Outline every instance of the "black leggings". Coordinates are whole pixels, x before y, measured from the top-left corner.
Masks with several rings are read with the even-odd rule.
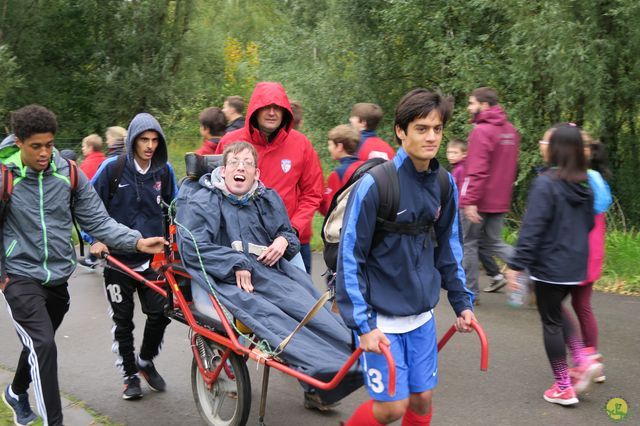
[[[562,302],[571,291],[572,285],[563,285],[551,284],[539,281],[534,281],[535,290],[538,310],[541,318],[543,329],[543,337],[546,352],[550,362],[566,359],[566,345],[571,337],[574,336],[577,331],[573,323],[562,306]]]

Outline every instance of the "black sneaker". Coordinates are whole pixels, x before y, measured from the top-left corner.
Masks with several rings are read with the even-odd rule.
[[[145,378],[151,388],[156,391],[162,392],[166,390],[166,384],[164,380],[161,376],[157,371],[152,361],[146,361],[148,364],[145,366],[140,365],[139,358],[136,359],[136,364],[140,374]]]
[[[128,400],[134,400],[139,399],[143,397],[143,395],[140,384],[140,378],[136,375],[125,378],[124,383],[124,390],[122,396],[123,399]]]
[[[2,398],[5,403],[12,411],[15,425],[22,426],[30,425],[37,419],[37,415],[31,410],[27,393],[19,395],[17,399],[13,397],[9,394],[9,389],[10,385],[8,385],[2,395]]]
[[[92,272],[96,270],[96,267],[98,263],[97,260],[93,260],[89,257],[85,257],[85,258],[78,260],[77,264],[87,270]]]

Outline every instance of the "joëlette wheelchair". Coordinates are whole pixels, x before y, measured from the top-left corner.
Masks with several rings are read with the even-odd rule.
[[[191,277],[181,263],[176,240],[176,225],[168,213],[167,238],[169,245],[165,252],[154,256],[151,267],[160,273],[159,280],[148,280],[119,261],[112,255],[102,255],[108,263],[149,287],[166,298],[165,311],[167,316],[188,326],[193,356],[191,371],[192,390],[197,409],[205,423],[212,426],[238,426],[247,424],[251,406],[251,386],[247,363],[249,358],[263,365],[258,425],[264,425],[270,369],[276,369],[318,389],[333,390],[343,379],[363,352],[357,348],[330,381],[321,381],[297,370],[280,359],[260,351],[251,341],[243,337],[245,333],[250,333],[226,311],[216,297],[197,285],[191,286]],[[188,152],[185,156],[187,168],[187,179],[196,180],[222,163],[222,156],[201,156]],[[488,345],[486,336],[481,326],[475,321],[472,325],[481,340],[481,370],[486,371],[488,367]],[[389,394],[395,394],[395,363],[387,346],[381,344],[380,348],[387,360],[389,367]],[[438,343],[439,351],[457,331],[453,325]]]

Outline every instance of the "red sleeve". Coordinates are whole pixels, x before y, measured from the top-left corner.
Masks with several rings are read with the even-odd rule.
[[[313,148],[310,142],[306,139],[307,148],[304,157],[302,177],[298,183],[299,197],[297,208],[291,216],[291,224],[297,230],[299,234],[305,231],[311,224],[315,212],[319,209],[324,189],[324,181],[319,158],[317,153]]]
[[[217,146],[221,144],[217,144],[207,141],[203,141],[202,145],[199,149],[195,151],[196,154],[203,155],[212,155],[216,153],[217,151]]]
[[[469,135],[469,149],[465,166],[465,177],[462,186],[460,204],[462,206],[477,205],[483,197],[486,181],[489,176],[490,162],[492,147],[491,141],[487,134],[479,127],[475,127]]]
[[[334,171],[332,171],[327,180],[327,184],[324,191],[322,201],[320,205],[319,212],[325,217],[330,206],[334,196],[341,187],[341,183],[338,174]]]
[[[225,146],[226,146],[226,141],[224,141],[224,138],[217,144],[215,154],[222,154]]]

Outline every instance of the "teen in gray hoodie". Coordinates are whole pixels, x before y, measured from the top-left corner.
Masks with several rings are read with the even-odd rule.
[[[58,121],[53,113],[42,106],[29,105],[12,113],[11,122],[15,136],[15,147],[5,144],[1,161],[13,175],[13,189],[10,201],[2,204],[1,242],[2,275],[0,286],[8,305],[9,311],[23,346],[13,382],[3,391],[3,400],[13,411],[17,424],[27,424],[37,419],[29,405],[27,393],[29,385],[33,382],[37,408],[45,425],[57,426],[62,424],[62,413],[57,374],[57,351],[54,335],[69,308],[68,278],[76,268],[76,256],[71,236],[73,220],[77,220],[81,227],[110,245],[125,251],[161,252],[166,241],[161,237],[143,239],[140,233],[118,223],[109,217],[100,199],[84,174],[78,169],[78,185],[73,195],[70,186],[70,164],[54,150],[54,140]],[[74,199],[73,214],[70,208],[72,195]]]

